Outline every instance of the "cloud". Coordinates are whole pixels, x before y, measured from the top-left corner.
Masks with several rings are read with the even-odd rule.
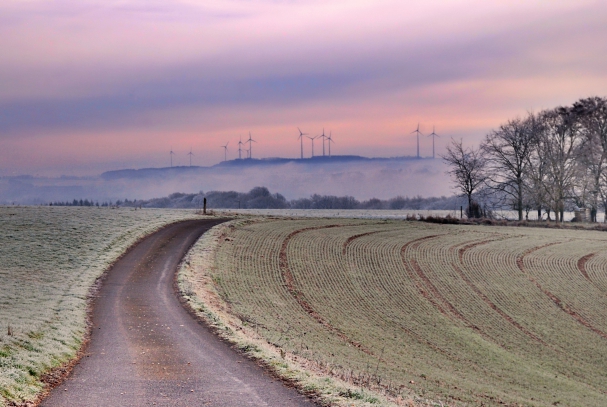
[[[95,137],[155,139],[151,146],[190,141],[199,132],[212,141],[252,129],[277,150],[267,150],[273,155],[288,155],[281,133],[295,126],[328,127],[348,137],[348,152],[372,151],[390,156],[389,142],[419,120],[426,126],[436,123],[448,135],[466,134],[475,139],[510,116],[570,102],[580,97],[606,93],[607,60],[603,56],[607,48],[607,6],[597,1],[535,1],[503,3],[476,1],[340,1],[328,2],[268,1],[182,2],[138,1],[57,1],[5,2],[0,8],[0,140],[24,154],[27,140],[54,143],[69,139],[68,150],[96,143]],[[4,161],[2,171],[12,168],[29,169],[23,160]],[[39,158],[54,169],[57,159]],[[114,163],[110,155],[89,158]],[[375,143],[365,142],[367,135],[375,134]],[[170,133],[173,140],[160,140]]]

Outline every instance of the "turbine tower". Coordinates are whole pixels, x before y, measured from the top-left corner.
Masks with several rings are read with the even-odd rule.
[[[298,138],[301,142],[301,154],[300,158],[303,159],[303,136],[307,136],[307,133],[302,133],[302,131],[297,127],[300,134]]]
[[[435,137],[440,137],[439,135],[435,133],[435,128],[433,125],[433,132],[426,137],[432,137],[433,145],[432,143],[433,150],[433,154],[432,158],[435,159]]]
[[[322,135],[318,136],[319,137],[323,139],[323,158],[325,155],[325,141],[327,138],[327,137],[324,133],[324,127],[323,130]]]
[[[175,153],[173,151],[171,146],[170,155],[170,166],[173,167],[173,163],[172,158]]]
[[[227,153],[229,141],[228,143],[227,141],[226,145],[220,146],[220,147],[224,148],[224,162],[227,161]]]
[[[331,131],[329,137],[327,137],[328,145],[328,154],[330,158],[331,156],[331,143],[335,143],[334,142],[332,138],[332,134]]]
[[[189,158],[189,165],[191,168],[192,164],[192,156],[194,155],[192,151],[192,149],[191,147],[189,154],[188,152]]]
[[[249,130],[249,138],[246,142],[250,143],[249,144],[248,154],[250,159],[252,158],[252,142],[257,142],[251,138],[251,133]]]
[[[416,133],[417,135],[417,156],[418,160],[420,158],[419,141],[419,136],[421,133],[423,137],[423,132],[422,134],[419,130],[419,122],[416,130],[410,133],[411,134]]]
[[[313,137],[305,136],[311,140],[312,148],[312,156],[311,156],[313,159],[314,155],[314,140],[320,136]]]
[[[240,135],[240,139],[238,145],[238,149],[239,159],[241,159],[242,145],[244,145],[243,141],[242,143],[242,138]]]

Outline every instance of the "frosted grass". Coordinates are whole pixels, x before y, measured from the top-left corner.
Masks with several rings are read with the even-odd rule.
[[[437,217],[445,217],[448,215],[453,217],[460,218],[460,210],[415,210],[411,209],[395,210],[365,210],[353,209],[349,210],[345,209],[217,209],[227,215],[237,214],[244,215],[295,217],[326,218],[347,218],[370,219],[405,219],[409,216],[424,217],[432,216]],[[494,216],[499,219],[518,220],[518,213],[515,211],[494,211]],[[570,221],[574,216],[574,212],[565,212],[564,217],[565,221]],[[529,220],[537,220],[537,212],[533,211],[529,213]],[[604,213],[598,213],[597,218],[598,222],[604,222]],[[554,213],[552,217],[554,220]]]
[[[88,207],[0,207],[0,406],[7,406],[9,401],[18,402],[34,400],[43,388],[40,378],[42,374],[74,357],[81,346],[86,330],[86,309],[89,290],[99,276],[130,246],[143,236],[171,222],[198,217],[193,211],[154,209],[137,210]]]

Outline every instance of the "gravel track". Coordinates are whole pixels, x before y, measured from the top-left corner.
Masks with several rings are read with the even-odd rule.
[[[190,247],[202,234],[222,220],[194,220],[173,224],[145,238],[116,263],[109,272],[93,304],[91,339],[83,357],[66,380],[54,389],[40,405],[44,407],[77,406],[315,406],[311,401],[272,377],[256,364],[236,352],[212,333],[208,328],[193,318],[181,305],[174,292],[174,277],[177,266]]]

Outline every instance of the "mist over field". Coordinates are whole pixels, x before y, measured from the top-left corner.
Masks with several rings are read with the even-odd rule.
[[[231,161],[211,167],[182,167],[111,171],[93,177],[69,177],[47,178],[27,176],[0,178],[0,204],[44,204],[54,201],[70,201],[74,199],[86,199],[100,201],[123,199],[147,199],[165,196],[175,192],[194,193],[201,191],[234,191],[245,192],[256,186],[264,186],[283,195],[288,199],[306,198],[313,194],[344,196],[348,195],[360,199],[388,199],[398,195],[427,197],[453,194],[445,166],[440,159],[384,159],[378,160],[368,159],[340,160],[336,158],[333,162],[318,156],[317,160],[294,161],[286,160],[253,160]]]

